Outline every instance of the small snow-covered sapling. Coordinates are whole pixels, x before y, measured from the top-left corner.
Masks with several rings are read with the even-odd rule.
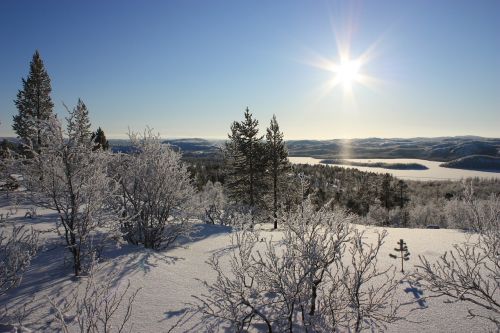
[[[395,251],[399,253],[397,255],[391,254],[388,255],[392,258],[395,259],[401,258],[401,272],[404,273],[404,261],[408,261],[410,256],[407,245],[402,238],[397,244],[399,247],[394,248],[394,252]]]

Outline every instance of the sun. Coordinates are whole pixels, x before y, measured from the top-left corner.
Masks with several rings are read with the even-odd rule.
[[[342,85],[344,89],[350,89],[355,82],[360,82],[362,77],[360,74],[361,65],[363,65],[359,59],[350,60],[352,59],[343,59],[337,67],[332,70],[336,75],[335,79],[338,83]]]
[[[354,102],[355,96],[355,90],[360,86],[375,90],[383,81],[367,73],[367,69],[374,66],[368,66],[376,56],[376,47],[377,43],[372,44],[364,51],[353,56],[350,47],[350,41],[342,43],[337,38],[337,50],[338,54],[335,56],[326,57],[310,49],[310,56],[304,62],[308,65],[322,70],[329,73],[326,81],[319,87],[317,101],[328,96],[333,92],[339,90],[343,92],[344,97]]]

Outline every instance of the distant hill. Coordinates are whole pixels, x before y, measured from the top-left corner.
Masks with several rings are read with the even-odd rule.
[[[374,158],[412,158],[448,162],[470,156],[486,156],[500,158],[500,138],[484,138],[476,136],[457,136],[459,137],[411,138],[391,138],[387,139],[381,138],[318,140],[290,140],[286,142],[290,156],[304,156],[322,159]],[[168,143],[188,157],[209,157],[220,155],[221,149],[224,145],[225,140],[213,140],[198,138],[187,138],[183,139],[165,139],[163,143]],[[109,139],[110,145],[113,152],[131,152],[130,141],[125,139]],[[16,142],[16,138],[4,138],[9,141]],[[477,157],[473,159],[479,161]]]
[[[361,158],[413,158],[440,161],[449,161],[472,155],[480,155],[496,157],[500,157],[500,139],[494,138],[484,138],[473,136],[421,138],[400,139],[396,138],[390,139],[375,138],[344,140],[340,139],[336,140],[294,140],[286,141],[290,156],[306,156],[324,159]]]
[[[441,166],[451,168],[465,169],[483,171],[500,172],[500,157],[496,157],[480,155],[473,155],[464,157],[448,162],[441,164]]]
[[[163,143],[171,145],[174,150],[182,152],[184,157],[211,157],[220,154],[220,147],[222,147],[223,141],[219,140],[209,140],[197,138],[188,138],[184,139],[166,139],[161,142]],[[113,152],[119,152],[128,153],[133,151],[129,140],[119,139],[110,139],[109,142]]]
[[[205,139],[195,138],[190,138],[188,139],[168,139],[163,141],[163,143],[167,143],[171,145],[174,149],[182,152],[185,157],[194,157],[199,156],[203,157],[214,156],[220,154],[222,145],[217,141],[210,141]]]

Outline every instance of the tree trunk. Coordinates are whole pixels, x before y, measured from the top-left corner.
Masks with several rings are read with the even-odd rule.
[[[274,229],[277,229],[277,187],[277,174],[275,171],[275,174],[273,176],[273,211],[274,225]]]

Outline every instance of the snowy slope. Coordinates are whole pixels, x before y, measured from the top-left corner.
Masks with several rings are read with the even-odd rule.
[[[126,244],[120,247],[110,247],[105,253],[105,262],[99,278],[107,280],[112,272],[117,276],[117,288],[123,288],[127,281],[131,281],[131,291],[141,287],[135,302],[132,318],[134,324],[132,332],[166,332],[179,320],[188,302],[193,302],[192,295],[200,295],[204,290],[200,280],[212,280],[215,276],[206,263],[207,259],[215,253],[223,257],[230,249],[230,228],[221,226],[201,225],[195,239],[177,248],[161,252],[157,252]],[[51,312],[47,296],[57,299],[65,295],[74,288],[76,284],[71,274],[70,260],[61,260],[66,253],[62,240],[54,230],[55,215],[48,211],[39,211],[36,219],[24,218],[24,212],[30,205],[20,205],[17,214],[7,223],[29,224],[40,230],[45,230],[42,236],[46,241],[45,247],[32,263],[20,286],[0,298],[0,305],[18,309],[34,297],[33,303],[28,306],[28,315],[24,325],[34,331],[49,332],[54,331]],[[402,309],[407,320],[399,322],[388,327],[387,332],[463,332],[482,331],[493,328],[483,321],[467,319],[467,307],[464,303],[445,304],[442,299],[419,300],[423,296],[427,296],[426,290],[420,290],[419,285],[405,280],[401,282],[398,294],[399,301],[411,303]],[[388,255],[395,246],[397,241],[402,238],[406,241],[412,256],[407,266],[410,272],[418,261],[417,255],[425,255],[428,259],[433,259],[452,248],[452,244],[467,241],[469,236],[458,230],[402,229],[389,228],[387,239],[379,258],[381,267],[395,263]],[[206,328],[195,315],[173,332],[203,332]],[[262,237],[277,240],[281,237],[281,232],[267,229],[261,232]],[[366,230],[367,242],[371,239],[379,229],[374,227],[355,226]],[[1,212],[6,212],[10,207],[3,207]]]

